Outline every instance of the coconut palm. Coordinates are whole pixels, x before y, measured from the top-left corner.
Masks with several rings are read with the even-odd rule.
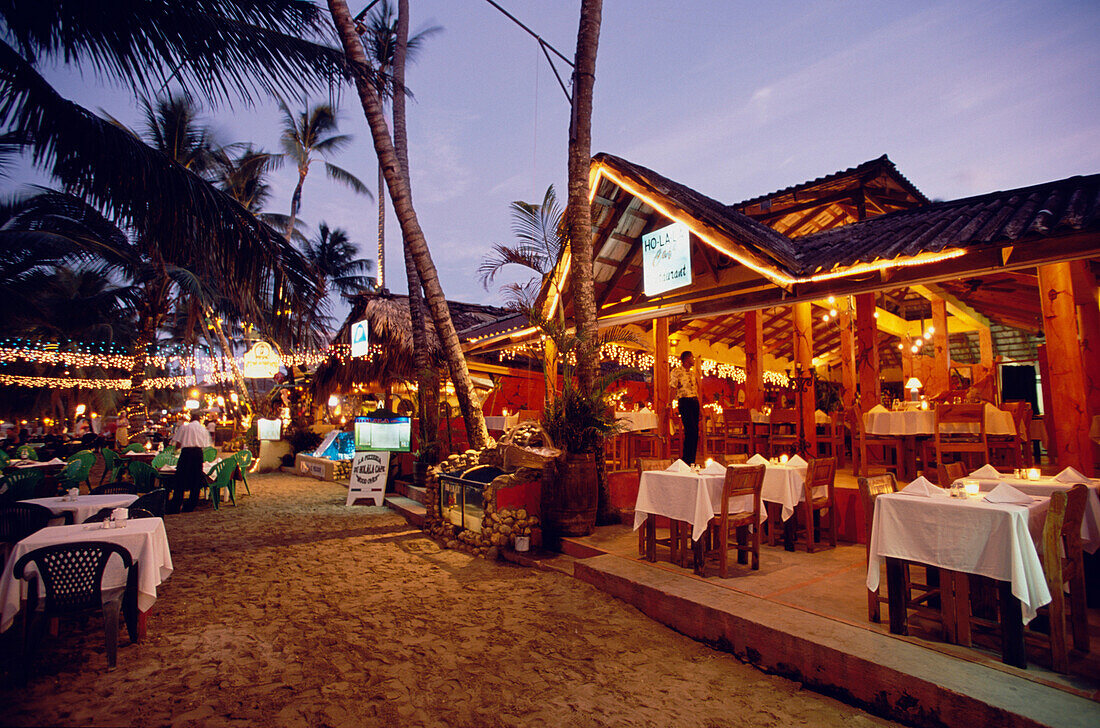
[[[511,202],[512,218],[512,230],[516,240],[512,243],[496,243],[478,268],[483,286],[487,289],[506,265],[517,265],[537,274],[525,283],[510,283],[504,287],[508,307],[523,311],[532,307],[543,277],[550,272],[562,253],[564,245],[564,234],[563,213],[552,184],[547,189],[540,204],[517,201]]]
[[[389,0],[383,0],[374,6],[360,34],[368,58],[375,70],[376,89],[381,99],[394,98],[396,88],[403,88],[403,84],[396,85],[393,80],[395,54],[398,46],[398,15]],[[385,287],[385,183],[382,167],[378,167],[378,234],[377,281],[380,289]],[[406,62],[414,60],[426,39],[442,31],[440,26],[429,26],[418,31],[413,35],[404,40],[404,57]],[[405,28],[407,36],[407,18]]]
[[[321,222],[318,227],[318,234],[304,244],[303,253],[305,258],[322,278],[320,289],[326,296],[331,288],[346,296],[374,287],[374,280],[361,274],[371,271],[372,264],[370,260],[356,257],[359,252],[358,246],[349,239],[346,231],[340,228],[329,228],[326,222]]]

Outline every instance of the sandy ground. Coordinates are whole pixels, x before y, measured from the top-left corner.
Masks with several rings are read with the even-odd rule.
[[[251,497],[242,496],[238,508],[204,509],[166,519],[176,572],[161,586],[145,642],[131,646],[123,629],[116,671],[107,672],[100,619],[63,621],[60,636],[43,640],[31,682],[22,688],[11,674],[21,623],[0,638],[5,670],[0,698],[0,723],[13,725],[330,726],[399,725],[500,726],[863,726],[892,724],[748,666],[651,621],[637,610],[566,576],[481,560],[441,549],[386,508],[344,507],[344,487],[286,475],[253,476]]]

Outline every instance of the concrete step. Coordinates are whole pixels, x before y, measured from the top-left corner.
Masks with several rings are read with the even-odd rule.
[[[574,565],[578,560],[574,557],[560,553],[537,550],[533,550],[525,552],[518,552],[509,548],[501,550],[501,558],[512,563],[531,568],[535,568],[545,571],[555,571],[570,576],[574,576]]]
[[[426,514],[426,510],[422,504],[404,496],[396,495],[387,495],[384,500],[384,505],[395,511],[404,517],[411,525],[419,528],[423,526]]]
[[[410,481],[400,480],[394,481],[394,489],[397,494],[415,501],[422,504],[426,502],[426,488],[415,486]]]
[[[634,606],[647,615],[681,633],[731,653],[761,668],[804,683],[813,689],[865,707],[872,712],[913,726],[1051,726],[1080,728],[1100,726],[1100,702],[1015,675],[1008,671],[929,650],[901,638],[867,629],[615,555],[607,554],[575,561],[574,576]]]

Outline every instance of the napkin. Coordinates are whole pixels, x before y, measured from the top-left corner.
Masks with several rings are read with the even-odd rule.
[[[65,465],[66,461],[56,457],[46,463],[46,464],[51,465]]]
[[[947,493],[942,489],[935,485],[922,476],[920,476],[900,491],[905,494],[929,497],[947,497]]]
[[[787,465],[791,467],[807,467],[807,462],[800,456],[797,454],[788,459]]]
[[[665,470],[667,471],[677,473],[688,473],[692,472],[692,468],[681,459],[677,459]]]
[[[727,471],[727,467],[716,461],[711,461],[701,472],[708,475],[722,475]]]
[[[885,413],[889,411],[886,408],[880,404],[872,407],[868,412],[875,413]]]
[[[759,454],[755,454],[747,460],[747,464],[752,465],[766,465],[769,461],[763,456]]]
[[[1072,467],[1068,467],[1054,477],[1054,480],[1066,483],[1081,483],[1088,484],[1092,482],[1091,480]]]
[[[1031,497],[1023,493],[1006,483],[1001,482],[983,498],[985,501],[993,503],[1028,505],[1032,503]]]
[[[971,478],[988,479],[999,479],[1003,477],[1001,473],[998,471],[991,465],[987,464],[969,474]]]

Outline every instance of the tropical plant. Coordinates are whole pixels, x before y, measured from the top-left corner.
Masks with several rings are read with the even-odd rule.
[[[373,279],[360,274],[371,271],[372,264],[370,260],[356,257],[359,252],[358,246],[349,239],[346,231],[340,228],[329,228],[326,222],[319,223],[317,235],[305,244],[302,251],[305,258],[322,278],[321,289],[325,295],[330,287],[344,295],[350,295],[365,289],[373,288]]]
[[[560,257],[565,244],[565,230],[562,209],[556,198],[555,188],[551,185],[547,188],[542,202],[537,204],[520,201],[511,202],[513,236],[517,239],[512,243],[496,243],[479,267],[480,279],[486,290],[505,266],[515,265],[528,269],[537,274],[524,283],[515,282],[504,286],[507,307],[522,311],[532,307],[544,276],[551,271]]]
[[[331,17],[350,67],[357,72],[353,74],[358,96],[372,133],[376,153],[383,166],[387,187],[402,229],[404,243],[410,251],[433,323],[437,331],[463,416],[470,446],[483,449],[488,443],[489,437],[480,405],[434,264],[411,198],[411,184],[407,163],[403,165],[394,141],[387,130],[382,100],[369,74],[357,71],[370,67],[356,28],[356,24],[344,0],[328,0]]]

